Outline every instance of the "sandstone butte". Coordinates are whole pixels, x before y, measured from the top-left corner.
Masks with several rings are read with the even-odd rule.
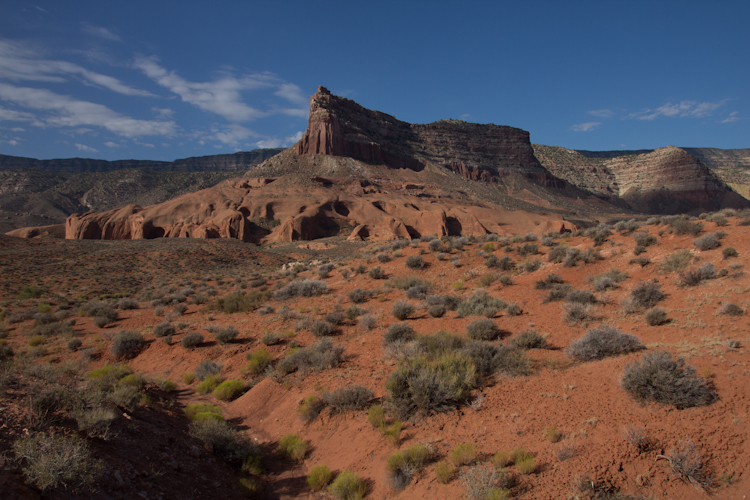
[[[286,242],[344,235],[352,239],[384,239],[471,234],[566,231],[603,217],[651,213],[700,212],[728,207],[741,208],[750,204],[713,175],[699,160],[678,148],[668,147],[644,154],[595,161],[561,147],[534,151],[527,131],[507,126],[473,124],[451,119],[424,125],[406,123],[384,113],[367,109],[320,86],[311,98],[308,128],[298,143],[250,170],[241,177],[146,208],[132,204],[101,213],[71,214],[63,229],[67,239],[148,239],[161,237],[232,238],[258,243]],[[61,232],[61,228],[21,228],[7,234],[26,237]]]

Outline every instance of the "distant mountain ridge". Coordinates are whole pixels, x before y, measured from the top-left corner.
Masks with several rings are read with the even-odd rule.
[[[122,160],[112,161],[82,158],[40,160],[32,158],[0,155],[0,169],[33,169],[58,173],[104,172],[127,169],[140,169],[154,171],[193,172],[242,172],[253,166],[257,165],[281,152],[283,148],[268,148],[230,154],[224,154],[178,159],[171,162],[146,160]]]

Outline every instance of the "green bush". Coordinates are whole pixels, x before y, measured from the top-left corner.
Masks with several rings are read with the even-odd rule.
[[[333,475],[330,469],[325,465],[315,465],[310,471],[307,480],[309,487],[314,491],[322,490],[330,484]]]
[[[444,484],[448,484],[455,474],[456,468],[446,461],[441,461],[436,464],[435,471],[436,477],[439,483]]]
[[[636,361],[627,365],[624,370],[621,382],[623,388],[641,401],[653,401],[674,406],[679,409],[707,405],[715,401],[717,397],[715,393],[705,380],[697,376],[693,367],[685,365],[684,359],[679,358],[675,361],[667,351],[658,351],[644,354],[640,362]]]
[[[385,415],[383,407],[379,404],[371,406],[368,410],[368,421],[374,428],[379,429],[384,427],[386,423]]]
[[[72,488],[94,484],[103,471],[103,463],[92,458],[87,443],[80,439],[48,434],[38,433],[22,437],[13,444],[13,450],[17,459],[23,464],[22,469],[28,482],[43,491],[54,489],[59,487]]]
[[[28,286],[23,286],[17,297],[20,300],[24,300],[34,298],[39,298],[46,293],[44,289],[35,285]]]
[[[195,403],[193,404],[189,404],[185,407],[184,411],[186,415],[189,420],[195,420],[197,415],[202,414],[212,414],[216,415],[221,419],[223,419],[221,410],[219,406],[209,404],[205,403]]]
[[[300,405],[298,409],[300,416],[304,422],[312,422],[319,416],[320,412],[328,406],[328,404],[326,400],[315,395],[309,395]]]
[[[268,366],[270,366],[273,360],[273,355],[268,352],[265,348],[262,347],[254,352],[247,354],[248,362],[244,369],[248,373],[252,375],[258,375],[264,372]]]
[[[340,500],[358,500],[362,499],[367,491],[367,484],[352,471],[345,470],[339,474],[329,488],[330,493]]]
[[[491,319],[487,318],[483,318],[475,320],[467,325],[466,329],[469,338],[473,340],[491,341],[496,339],[501,335],[501,331]]]
[[[216,398],[223,401],[230,401],[242,394],[245,390],[245,384],[240,380],[226,380],[220,384],[213,390],[212,395]]]
[[[300,462],[304,459],[307,451],[307,443],[300,438],[297,434],[290,433],[282,437],[279,441],[278,449],[286,458],[293,461]]]
[[[477,454],[475,445],[469,442],[465,442],[458,445],[451,450],[448,455],[449,458],[454,465],[458,467],[473,463],[476,459]]]
[[[205,420],[192,422],[190,426],[190,434],[202,441],[212,449],[214,454],[220,457],[230,464],[235,465],[240,465],[250,453],[257,454],[257,451],[246,437],[225,421],[211,418]]]
[[[222,381],[220,376],[215,374],[210,374],[205,377],[203,381],[199,383],[196,387],[196,392],[206,394],[211,392],[219,386]]]

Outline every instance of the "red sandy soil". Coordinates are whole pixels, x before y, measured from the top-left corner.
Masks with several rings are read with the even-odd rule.
[[[692,243],[694,237],[666,233],[642,255],[652,260],[645,268],[632,262],[634,239],[615,233],[600,248],[603,260],[570,268],[547,262],[548,247],[539,245],[543,266],[534,272],[513,272],[513,285],[494,283],[486,290],[493,296],[521,305],[522,315],[499,314],[494,320],[502,329],[515,333],[532,327],[547,336],[552,349],[529,351],[535,374],[521,377],[497,376],[475,392],[484,398],[478,408],[464,406],[449,412],[419,416],[403,423],[401,450],[417,442],[431,443],[438,458],[419,472],[404,490],[394,490],[387,485],[385,461],[396,449],[368,423],[366,411],[331,415],[325,410],[317,420],[305,425],[296,411],[303,398],[355,384],[370,387],[377,398],[386,398],[385,382],[398,363],[383,356],[383,334],[396,320],[390,312],[395,300],[406,300],[402,290],[383,288],[389,281],[372,279],[365,273],[344,280],[340,270],[363,263],[368,255],[343,260],[326,281],[330,293],[318,297],[269,302],[277,311],[285,302],[302,316],[320,318],[336,308],[351,305],[345,294],[356,288],[382,291],[360,307],[379,317],[376,328],[364,334],[351,320],[340,326],[333,343],[344,347],[345,360],[339,367],[303,376],[295,372],[277,381],[265,377],[237,400],[224,404],[183,384],[181,376],[208,358],[222,364],[224,378],[240,378],[247,353],[260,349],[263,332],[293,330],[297,319],[283,320],[278,314],[238,313],[225,315],[191,303],[184,315],[173,320],[188,324],[182,332],[201,331],[208,340],[194,351],[180,347],[181,333],[171,346],[152,336],[153,326],[163,321],[145,301],[138,310],[120,311],[121,319],[101,331],[87,318],[76,318],[76,328],[85,347],[95,347],[102,355],[85,369],[114,362],[107,349],[107,333],[127,328],[141,332],[149,342],[147,349],[127,363],[138,372],[178,381],[177,408],[197,401],[220,405],[225,416],[270,451],[283,435],[295,432],[310,444],[304,462],[295,466],[270,455],[266,474],[260,477],[260,498],[325,498],[323,494],[310,492],[304,478],[314,465],[326,464],[335,472],[351,470],[368,482],[367,498],[463,498],[464,492],[459,473],[449,484],[438,483],[433,465],[461,442],[473,442],[478,449],[478,462],[487,462],[495,452],[524,446],[536,456],[538,467],[534,474],[522,475],[509,468],[516,481],[510,498],[532,499],[575,498],[574,480],[587,476],[600,487],[655,499],[744,498],[750,494],[750,446],[748,442],[750,393],[748,314],[737,317],[716,314],[722,304],[730,301],[746,309],[750,306],[750,276],[743,271],[750,259],[745,243],[750,237],[750,227],[737,225],[734,217],[725,228],[704,221],[705,232],[724,230],[727,234],[718,250],[698,251]],[[655,403],[640,404],[619,386],[624,366],[642,356],[641,352],[589,362],[575,362],[563,352],[570,343],[603,322],[638,336],[649,351],[663,349],[683,357],[714,385],[719,399],[711,405],[681,410]],[[478,287],[481,276],[490,272],[477,254],[483,243],[468,244],[460,255],[461,267],[451,265],[451,255],[441,262],[428,250],[423,256],[429,267],[419,272],[407,269],[405,259],[428,246],[420,242],[419,248],[404,247],[402,256],[382,264],[373,258],[367,269],[379,266],[391,277],[416,275],[430,281],[433,293],[454,293],[467,297]],[[597,294],[596,320],[572,326],[564,321],[561,302],[543,303],[547,292],[533,288],[535,282],[553,271],[577,289],[593,290],[588,278],[615,268],[629,274],[619,289]],[[670,474],[668,462],[658,458],[688,439],[696,444],[715,482],[706,493]],[[672,321],[662,326],[648,326],[641,313],[625,314],[622,303],[638,282],[657,279],[668,296],[660,305]],[[681,287],[678,273],[665,273],[658,267],[665,257],[680,248],[692,249],[695,267],[708,261],[729,274],[691,287]],[[421,335],[442,329],[465,335],[465,326],[477,317],[458,318],[454,310],[439,319],[431,318],[416,300],[410,300],[418,310],[407,322]],[[629,425],[644,427],[656,446],[641,454],[625,440],[622,428]],[[241,332],[236,342],[221,346],[204,330],[208,325],[234,326]],[[8,342],[21,352],[26,349],[22,333],[31,323],[9,325]],[[317,340],[308,330],[300,330],[292,340],[304,347]],[[267,347],[277,361],[285,356],[289,340]],[[552,424],[563,434],[558,443],[547,441],[542,430]],[[566,244],[583,249],[593,247],[592,239],[577,235]],[[73,355],[62,349],[47,358],[56,364]],[[202,475],[223,471],[216,483],[225,484],[226,467],[219,464]],[[562,461],[556,455],[564,446],[575,450],[572,458]],[[735,247],[740,256],[723,260],[722,248]],[[219,288],[219,296],[233,290],[233,276],[224,276],[230,283]],[[298,276],[318,279],[314,265]],[[653,236],[668,226],[645,226]],[[176,411],[174,426],[188,426]],[[523,262],[517,253],[494,252]],[[459,279],[464,285],[458,292],[450,289]],[[739,341],[739,348],[728,348],[728,340]]]

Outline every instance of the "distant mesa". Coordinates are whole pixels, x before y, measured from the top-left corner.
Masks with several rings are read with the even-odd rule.
[[[70,215],[65,224],[66,239],[133,239],[166,237],[233,238],[256,243],[286,242],[340,236],[356,239],[416,238],[426,235],[476,235],[570,230],[598,219],[642,213],[694,213],[728,207],[749,207],[750,202],[735,193],[695,156],[675,147],[624,155],[586,154],[561,148],[531,145],[527,131],[507,126],[474,124],[456,120],[445,120],[423,125],[405,123],[385,113],[369,110],[322,87],[311,97],[308,128],[297,144],[250,168],[243,176],[145,208],[134,203],[107,211]]]

